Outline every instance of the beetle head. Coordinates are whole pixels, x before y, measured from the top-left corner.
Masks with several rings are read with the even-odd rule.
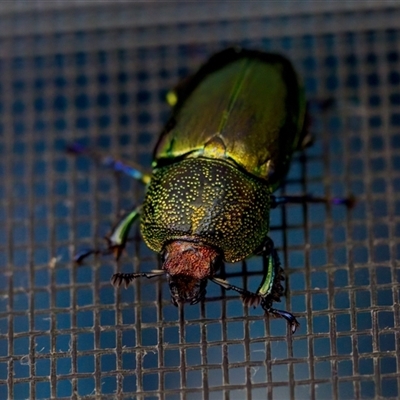
[[[180,303],[186,303],[195,304],[204,298],[206,291],[207,280],[213,277],[214,273],[218,268],[222,258],[217,250],[202,244],[185,241],[174,241],[169,243],[165,246],[162,259],[163,263],[163,269],[166,271],[170,288],[172,303],[177,306]]]

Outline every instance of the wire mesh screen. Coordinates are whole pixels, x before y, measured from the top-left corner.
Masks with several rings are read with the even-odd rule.
[[[71,398],[190,399],[300,399],[399,398],[399,273],[398,268],[400,224],[400,9],[383,2],[323,2],[316,11],[308,0],[298,10],[288,2],[283,8],[268,2],[191,4],[187,3],[18,3],[6,6],[0,15],[0,204],[0,398],[19,399]],[[98,248],[121,212],[143,201],[144,187],[128,177],[108,171],[85,158],[67,156],[65,146],[76,140],[102,151],[123,156],[149,168],[152,149],[170,111],[164,100],[167,90],[202,64],[211,54],[232,44],[282,53],[292,60],[306,87],[312,121],[313,146],[295,156],[282,192],[292,194],[310,193],[322,196],[357,196],[356,208],[299,205],[282,207],[271,212],[271,237],[277,246],[287,278],[287,294],[279,306],[294,313],[302,326],[291,336],[284,320],[269,320],[261,309],[246,308],[237,294],[224,291],[210,282],[205,302],[193,306],[173,307],[165,279],[135,282],[127,289],[114,290],[109,279],[114,272],[148,271],[159,267],[158,256],[144,245],[137,227],[132,228],[132,238],[119,262],[110,257],[94,256],[77,268],[72,256],[81,248]],[[256,290],[263,276],[261,259],[256,256],[242,263],[228,264],[222,272],[233,284]],[[328,100],[329,108],[318,105]]]

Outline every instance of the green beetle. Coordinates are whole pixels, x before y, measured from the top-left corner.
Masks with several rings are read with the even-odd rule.
[[[286,202],[327,202],[325,198],[303,197],[276,197],[272,194],[281,183],[287,173],[293,152],[301,148],[309,138],[306,127],[306,103],[303,88],[290,62],[280,55],[236,48],[229,48],[213,56],[192,76],[183,81],[168,97],[172,112],[155,148],[152,174],[144,174],[139,168],[99,154],[75,144],[69,149],[75,153],[88,153],[114,169],[127,173],[148,185],[144,204],[125,215],[108,236],[108,248],[104,250],[93,250],[78,254],[76,258],[78,262],[91,253],[114,253],[118,258],[126,242],[131,224],[140,217],[140,230],[145,243],[162,257],[162,269],[146,273],[117,273],[111,278],[114,285],[129,284],[134,278],[167,275],[173,303],[187,302],[194,304],[204,298],[207,281],[211,280],[225,288],[239,292],[248,306],[260,304],[265,311],[277,317],[285,317],[294,333],[299,323],[291,313],[272,308],[273,301],[279,301],[284,292],[281,283],[284,277],[273,242],[268,236],[270,209]],[[236,287],[217,277],[216,273],[224,262],[231,263],[243,260],[255,254],[261,254],[265,260],[266,272],[260,287],[255,293]],[[332,199],[337,203],[346,203],[346,199]]]

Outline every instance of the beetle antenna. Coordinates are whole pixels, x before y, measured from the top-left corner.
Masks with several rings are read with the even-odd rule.
[[[111,278],[111,282],[115,287],[119,287],[124,283],[125,288],[127,288],[132,281],[137,278],[145,277],[149,279],[158,276],[165,274],[165,270],[153,270],[149,273],[118,273],[114,274]]]

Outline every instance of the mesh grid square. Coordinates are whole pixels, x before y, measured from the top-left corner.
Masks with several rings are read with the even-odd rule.
[[[297,13],[287,5],[272,11],[243,5],[232,11],[225,3],[205,5],[201,12],[197,5],[179,4],[77,4],[3,9],[0,29],[0,398],[19,399],[75,398],[96,399],[299,399],[398,398],[400,379],[399,321],[400,179],[400,9],[391,3],[359,7],[353,2],[342,8],[331,5],[313,11],[309,1]],[[152,149],[169,112],[164,100],[167,90],[199,66],[210,54],[232,44],[282,53],[293,61],[311,100],[333,100],[333,105],[325,110],[311,107],[313,146],[295,157],[283,189],[288,194],[308,193],[339,196],[354,194],[358,203],[353,210],[318,205],[286,206],[271,212],[271,236],[277,246],[288,280],[288,290],[281,306],[297,315],[301,326],[295,335],[288,334],[285,322],[266,319],[261,309],[244,308],[239,297],[210,284],[205,302],[182,308],[173,307],[165,280],[137,281],[128,289],[115,290],[108,279],[116,271],[149,271],[159,266],[159,259],[143,244],[137,228],[132,229],[132,240],[119,263],[108,257],[93,257],[83,266],[75,267],[72,258],[78,249],[98,247],[121,211],[141,202],[145,191],[140,183],[105,170],[88,159],[68,157],[64,148],[75,139],[99,150],[124,156],[149,168]],[[231,283],[256,290],[262,276],[261,260],[257,257],[224,268]]]

